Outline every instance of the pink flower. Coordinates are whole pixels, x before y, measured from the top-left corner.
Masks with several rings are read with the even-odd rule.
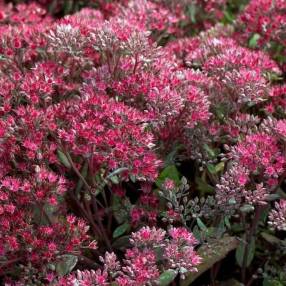
[[[150,244],[154,245],[156,244],[160,245],[162,242],[165,236],[165,231],[161,230],[162,229],[157,229],[154,227],[152,228],[148,227],[144,227],[139,230],[139,231],[132,233],[130,241],[135,245],[146,245]]]
[[[243,186],[247,183],[248,179],[248,176],[247,175],[242,173],[242,174],[239,175],[238,179],[238,183],[242,186]]]
[[[185,243],[188,245],[194,245],[198,243],[196,239],[192,233],[190,233],[187,229],[182,227],[178,228],[173,227],[169,230],[169,234],[174,241],[179,242]]]
[[[57,250],[57,247],[55,243],[49,243],[48,246],[49,251],[52,251],[53,252]]]
[[[277,123],[275,128],[278,133],[284,138],[286,138],[286,120],[279,120]]]
[[[175,184],[174,181],[168,178],[164,181],[163,185],[163,189],[164,188],[167,190],[173,190],[175,188]]]
[[[275,207],[274,209],[270,211],[269,218],[269,225],[280,230],[286,231],[286,200],[281,199],[280,201],[275,203]]]

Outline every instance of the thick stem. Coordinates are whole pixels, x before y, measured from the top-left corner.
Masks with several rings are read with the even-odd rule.
[[[81,209],[87,218],[91,225],[93,230],[94,230],[94,234],[100,234],[102,235],[107,246],[110,251],[112,249],[111,244],[107,235],[104,227],[101,222],[100,218],[97,218],[98,226],[98,228],[94,222],[92,214],[88,202],[85,202],[85,204],[86,210],[85,210],[81,207]],[[90,193],[92,197],[92,201],[95,213],[99,213],[97,204],[101,204],[99,205],[104,208],[104,206],[99,202],[98,201],[95,196],[92,192],[92,188],[81,174],[75,165],[69,153],[64,150],[64,152],[72,168],[77,175],[82,181],[87,189]],[[77,198],[73,198],[76,200],[78,206],[82,206],[81,205],[77,200]]]
[[[71,192],[70,193],[70,194],[72,198],[80,210],[81,211],[81,215],[91,224],[91,228],[93,233],[95,237],[99,237],[101,236],[101,232],[97,225],[95,224],[93,219],[84,208],[81,204],[77,197]]]
[[[259,205],[256,209],[254,217],[250,228],[249,231],[246,236],[246,243],[245,245],[243,258],[241,275],[242,281],[245,285],[246,281],[246,270],[248,254],[249,250],[249,246],[254,235],[255,235],[258,224],[262,213],[264,209],[264,206]]]
[[[66,152],[64,152],[73,170],[82,181],[88,190],[90,191],[91,189],[90,185],[89,185],[85,179],[81,174],[77,168],[76,167],[69,153],[65,151]]]
[[[53,221],[47,213],[45,209],[43,204],[37,202],[37,200],[36,196],[34,194],[33,197],[34,199],[37,203],[38,208],[40,209],[41,215],[40,220],[42,220],[42,216],[44,215],[44,216],[50,225],[54,224],[53,223]]]
[[[114,196],[110,195],[110,203],[109,205],[111,206],[109,210],[108,211],[108,220],[107,227],[107,231],[110,235],[111,231],[113,218],[112,203],[113,197]]]
[[[136,53],[135,59],[135,63],[133,69],[133,76],[136,72],[136,71],[138,64],[138,56]]]
[[[241,273],[242,277],[242,281],[245,285],[246,281],[246,268],[247,260],[249,249],[249,245],[252,239],[256,232],[257,227],[262,213],[265,208],[265,206],[260,206],[262,205],[258,206],[255,212],[255,215],[250,229],[247,235],[246,240],[246,244],[244,250],[243,262],[242,267],[242,271]],[[285,179],[286,177],[286,169],[283,174],[281,176],[277,185],[273,187],[270,191],[270,193],[272,193],[276,192]]]
[[[97,221],[99,225],[99,227],[101,231],[105,242],[109,250],[113,249],[112,248],[111,244],[105,229],[99,216],[97,219]],[[98,208],[96,200],[94,200],[94,196],[92,196],[92,201],[95,213],[99,213]]]
[[[21,257],[12,259],[2,262],[0,262],[0,269],[3,268],[4,268],[11,264],[21,261],[23,258],[24,257]]]
[[[65,154],[73,170],[82,181],[89,192],[91,194],[93,194],[93,189],[95,189],[91,187],[86,180],[81,174],[75,165],[69,153],[65,150],[64,149],[64,154]],[[97,200],[97,203],[103,208],[105,207]],[[96,185],[95,187],[97,187]]]
[[[214,286],[216,285],[216,278],[220,268],[221,263],[219,262],[218,262],[214,264],[210,271],[211,277],[211,285]]]

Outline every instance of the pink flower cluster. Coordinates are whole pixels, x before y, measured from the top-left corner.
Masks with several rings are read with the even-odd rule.
[[[131,221],[133,225],[137,225],[140,223],[145,222],[149,224],[147,225],[152,225],[156,224],[159,213],[158,209],[159,205],[159,201],[158,197],[154,193],[152,188],[152,184],[148,183],[144,183],[141,188],[141,193],[138,201],[136,205],[131,209],[130,213]]]
[[[284,0],[270,1],[272,0],[253,0],[249,2],[249,3],[241,14],[238,18],[237,22],[238,34],[237,32],[238,37],[242,39],[243,42],[247,42],[252,37],[256,36],[257,40],[257,47],[263,46],[271,51],[275,57],[274,53],[282,49],[282,53],[281,56],[285,57],[285,50],[283,53],[283,48],[286,44],[285,38],[286,18],[285,14],[286,8],[286,4]],[[270,45],[274,44],[274,47]]]
[[[272,210],[271,211],[269,215],[269,225],[272,227],[277,228],[275,229],[286,231],[286,201],[282,199],[280,201],[275,203],[275,208]]]
[[[251,107],[256,106],[265,106],[265,110],[271,106],[279,106],[275,103],[283,104],[284,97],[283,88],[279,86],[272,86],[266,75],[271,74],[281,75],[281,71],[276,62],[271,59],[267,54],[261,51],[252,51],[239,45],[232,37],[232,32],[222,28],[222,26],[218,25],[194,38],[183,38],[167,44],[166,48],[171,59],[177,62],[180,67],[184,68],[188,67],[190,71],[196,68],[196,73],[192,72],[191,82],[200,87],[207,96],[210,103],[210,120],[204,129],[201,127],[188,131],[185,142],[189,149],[192,157],[199,159],[209,159],[207,154],[202,148],[201,142],[212,142],[233,144],[237,141],[240,134],[244,133],[248,134],[255,131],[260,121],[259,117],[254,117],[251,113]]]
[[[264,133],[257,133],[255,134],[247,135],[244,139],[231,149],[231,151],[229,155],[232,160],[233,166],[222,176],[220,184],[217,185],[217,198],[221,205],[230,204],[228,205],[235,204],[238,206],[242,203],[255,204],[266,204],[268,197],[275,189],[278,184],[278,179],[285,171],[286,166],[285,155],[282,151],[283,149],[279,142],[279,140],[273,136],[268,135]]]
[[[132,247],[126,251],[124,260],[122,265],[117,259],[115,253],[106,253],[105,257],[101,257],[101,261],[105,264],[103,270],[79,271],[75,274],[71,274],[70,277],[61,280],[59,285],[97,285],[102,286],[114,282],[121,286],[134,286],[145,285],[149,283],[157,283],[162,270],[159,264],[163,264],[165,269],[183,275],[187,272],[192,272],[196,271],[196,266],[201,263],[201,259],[197,254],[193,247],[198,243],[193,235],[185,228],[171,228],[167,235],[165,230],[147,227],[143,227],[138,231],[132,234],[130,240]],[[161,260],[158,260],[158,250],[162,251]]]
[[[220,104],[227,105],[228,112],[239,111],[244,104],[248,103],[259,103],[273,94],[264,75],[265,72],[281,73],[276,63],[270,59],[267,55],[260,51],[254,52],[248,49],[239,46],[236,41],[231,38],[221,35],[222,32],[214,30],[201,34],[198,38],[184,39],[169,44],[170,54],[176,52],[178,63],[192,67],[200,67],[206,79],[201,79],[203,86],[208,89],[208,94],[212,104]]]
[[[206,122],[209,116],[207,95],[191,82],[192,74],[185,70],[178,72],[172,62],[165,61],[165,54],[154,42],[146,28],[148,20],[131,13],[132,9],[149,9],[159,4],[144,2],[130,4],[130,13],[134,16],[128,21],[120,14],[106,22],[100,11],[87,9],[54,22],[42,8],[34,4],[13,6],[2,6],[0,27],[2,35],[0,46],[1,57],[0,130],[1,137],[0,146],[1,161],[0,166],[0,231],[1,253],[5,261],[0,266],[3,273],[19,262],[29,261],[46,269],[46,262],[53,262],[61,255],[72,252],[77,252],[87,239],[87,227],[83,221],[67,218],[68,206],[65,199],[72,197],[80,207],[87,202],[73,194],[78,179],[70,175],[78,175],[86,164],[91,177],[107,178],[113,171],[122,170],[117,174],[123,182],[131,179],[154,181],[161,163],[153,149],[159,137],[172,139],[173,133],[184,137],[184,131],[200,122]],[[87,179],[85,186],[89,192],[102,183]],[[141,198],[143,205],[152,199],[152,194]],[[159,24],[152,23],[151,29],[167,29]],[[126,257],[131,261],[138,258],[130,252]],[[84,212],[84,218],[92,221],[91,214]]]

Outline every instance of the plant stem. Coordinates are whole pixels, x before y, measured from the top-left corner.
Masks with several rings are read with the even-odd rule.
[[[23,258],[24,257],[19,257],[17,258],[16,258],[2,262],[0,262],[0,269],[5,267],[16,262],[18,262],[22,260]]]
[[[110,241],[107,234],[104,226],[103,225],[100,217],[98,217],[97,220],[98,224],[103,236],[105,242],[109,250],[113,249],[112,248]],[[98,213],[98,208],[97,203],[95,199],[95,197],[96,196],[92,195],[92,201],[95,213]]]
[[[81,174],[75,165],[70,155],[67,151],[63,149],[64,150],[64,154],[65,154],[72,168],[77,175],[82,181],[87,189],[92,196],[93,194],[93,189],[88,183],[86,180]],[[103,208],[105,207],[97,200],[97,203]],[[99,186],[94,186],[97,187]]]
[[[84,217],[90,222],[91,226],[91,228],[95,237],[99,237],[101,236],[101,232],[98,226],[95,224],[93,219],[81,204],[77,197],[71,192],[70,193],[70,194],[72,198],[76,204],[79,208],[83,217]]]
[[[264,209],[264,206],[258,205],[260,206],[257,206],[253,220],[250,228],[249,231],[246,236],[246,242],[245,246],[244,251],[242,266],[241,275],[242,283],[246,284],[246,275],[247,261],[249,249],[249,246],[252,240],[255,235],[258,224],[262,213]]]

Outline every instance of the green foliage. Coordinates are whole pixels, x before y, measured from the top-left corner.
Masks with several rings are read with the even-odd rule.
[[[263,280],[263,286],[283,286],[286,284],[282,284],[280,281],[273,279],[269,279],[267,278]]]
[[[258,43],[259,38],[260,40],[260,35],[256,33],[254,34],[253,34],[251,38],[249,40],[249,44],[248,44],[250,48],[256,48]]]
[[[62,151],[58,150],[57,149],[57,153],[59,161],[66,167],[69,168],[71,168],[71,165],[67,157]]]
[[[256,238],[252,237],[249,244],[242,240],[236,250],[236,260],[239,266],[242,267],[245,261],[245,266],[248,267],[251,263],[254,257],[255,253],[255,239]]]
[[[116,238],[122,235],[127,232],[130,228],[130,224],[126,222],[125,223],[119,226],[114,230],[113,234],[113,238]]]
[[[197,177],[196,178],[196,184],[197,188],[200,193],[201,197],[202,196],[206,194],[213,194],[214,192],[214,187],[207,183],[203,178]]]
[[[172,180],[177,184],[181,183],[180,182],[180,176],[179,172],[176,167],[175,165],[171,165],[169,166],[168,166],[164,169],[163,170],[160,174],[156,182],[157,187],[161,188],[163,183],[164,183],[167,178]]]
[[[83,166],[81,172],[81,176],[85,179],[87,177],[88,169],[88,165],[87,161],[86,161]],[[79,178],[76,188],[76,193],[79,193],[84,184],[82,179],[80,178]]]
[[[161,286],[166,286],[170,285],[170,284],[175,278],[177,276],[177,272],[171,269],[170,269],[168,270],[167,270],[161,274],[158,280],[158,285]]]
[[[65,254],[67,255],[62,255],[60,261],[57,263],[56,268],[57,273],[61,276],[63,276],[69,274],[73,269],[76,265],[78,261],[78,259],[76,256],[72,255],[71,255]]]
[[[117,222],[117,223],[122,224],[127,221],[129,212],[131,210],[132,206],[130,201],[127,197],[123,199],[118,196],[114,195],[112,197],[112,212]]]

